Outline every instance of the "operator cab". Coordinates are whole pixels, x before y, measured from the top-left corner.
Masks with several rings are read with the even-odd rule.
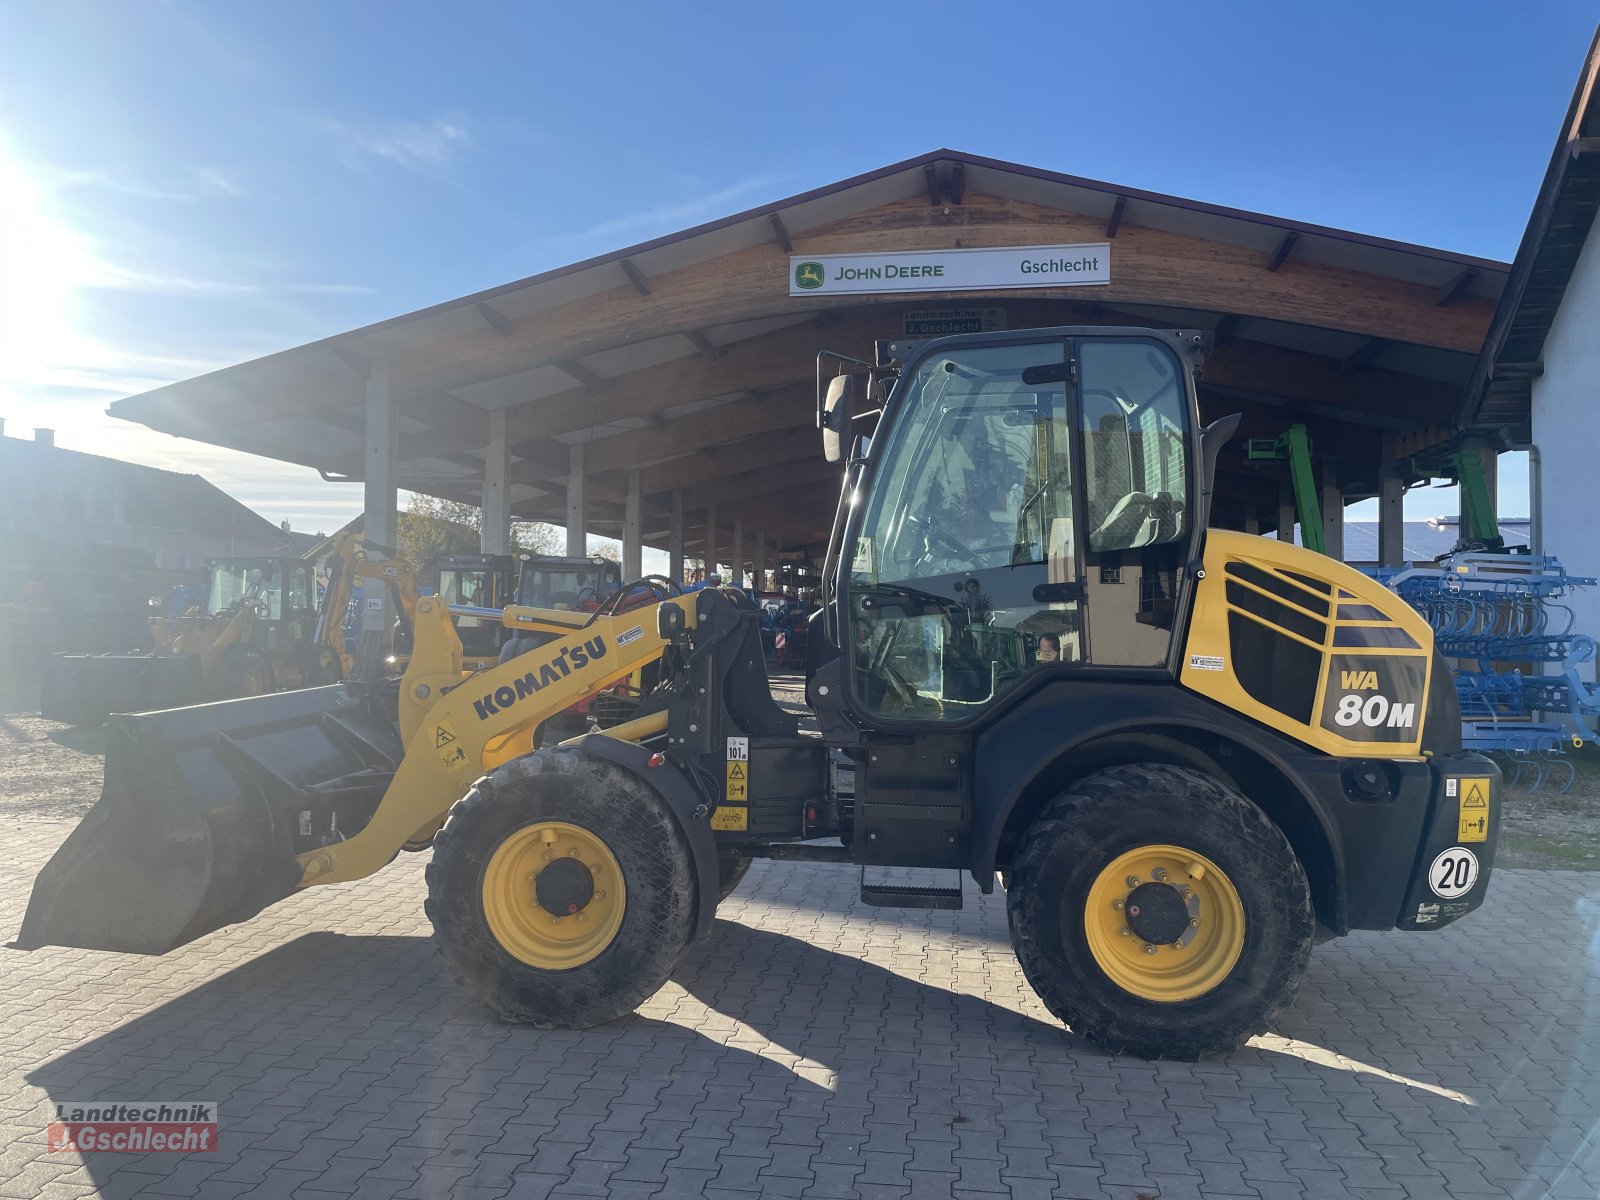
[[[1173,622],[1184,572],[1199,546],[1197,418],[1187,378],[1205,344],[1200,335],[1138,330],[1033,330],[1009,340],[955,338],[881,346],[871,385],[895,379],[872,439],[852,439],[853,388],[834,379],[822,401],[822,421],[852,446],[847,489],[866,503],[845,504],[827,568],[830,633],[843,652],[844,682],[856,712],[876,725],[960,725],[977,720],[1011,689],[1045,671],[1064,675],[1088,667],[1131,669],[1170,678],[1175,672]]]
[[[620,564],[597,556],[592,558],[524,557],[515,602],[524,607],[592,612],[621,585]]]

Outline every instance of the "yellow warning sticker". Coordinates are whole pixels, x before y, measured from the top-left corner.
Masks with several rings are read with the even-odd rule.
[[[1469,777],[1455,781],[1459,795],[1458,842],[1486,842],[1490,811],[1490,779],[1486,777]]]
[[[748,802],[748,771],[746,762],[730,761],[726,765],[726,777],[725,798],[731,802]]]
[[[712,829],[718,831],[748,831],[749,808],[742,806],[731,806],[723,803],[713,812],[710,823]]]
[[[436,725],[434,732],[434,747],[443,765],[450,771],[456,771],[467,765],[468,757],[453,728],[447,720]]]

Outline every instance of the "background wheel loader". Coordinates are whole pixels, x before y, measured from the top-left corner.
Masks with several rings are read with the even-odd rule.
[[[432,841],[426,904],[439,946],[464,984],[501,1015],[540,1026],[585,1026],[624,1015],[663,983],[752,857],[837,861],[858,872],[869,905],[959,908],[963,873],[986,893],[1003,877],[1014,947],[1030,984],[1071,1030],[1113,1051],[1190,1057],[1226,1049],[1263,1027],[1294,996],[1315,938],[1361,929],[1438,930],[1482,903],[1497,841],[1501,780],[1488,760],[1460,751],[1460,715],[1425,622],[1391,594],[1345,565],[1288,544],[1205,527],[1211,467],[1236,418],[1198,429],[1194,380],[1206,345],[1200,334],[1069,327],[882,345],[873,364],[828,355],[819,365],[819,416],[829,459],[844,460],[841,503],[808,644],[807,694],[821,733],[806,733],[771,700],[755,608],[741,594],[715,587],[624,613],[615,605],[526,653],[463,679],[460,643],[438,599],[418,602],[415,654],[396,691],[352,684],[115,720],[102,798],[38,877],[18,941],[161,953],[308,886],[357,879]],[[637,717],[613,729],[533,751],[541,721],[650,663],[660,678]],[[854,437],[857,404],[878,410],[870,445]],[[853,787],[839,786],[834,755],[853,763]]]
[[[112,713],[165,708],[336,682],[350,673],[351,660],[345,649],[342,627],[353,584],[363,577],[389,586],[406,623],[416,595],[407,569],[387,552],[344,533],[333,539],[331,552],[323,559],[271,557],[218,558],[207,561],[208,586],[204,603],[180,616],[150,620],[152,650],[145,652],[55,656],[46,675],[39,708],[44,717],[73,724],[101,723]],[[316,577],[319,564],[326,570],[324,581]]]

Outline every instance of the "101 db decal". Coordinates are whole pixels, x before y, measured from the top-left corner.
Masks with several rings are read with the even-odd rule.
[[[1066,245],[800,256],[790,258],[790,296],[843,294],[929,292],[1098,285],[1110,283],[1110,242]]]

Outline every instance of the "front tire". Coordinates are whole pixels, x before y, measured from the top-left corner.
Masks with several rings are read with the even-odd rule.
[[[645,784],[618,767],[569,751],[548,751],[511,761],[480,781],[453,808],[435,840],[434,858],[427,868],[427,913],[434,927],[434,942],[460,982],[507,1020],[548,1028],[584,1029],[627,1015],[664,984],[690,942],[696,912],[695,875],[689,847],[664,802]]]
[[[1316,928],[1303,867],[1282,832],[1259,808],[1224,784],[1196,770],[1148,763],[1107,769],[1083,779],[1045,806],[1028,831],[1012,863],[1006,901],[1013,942],[1026,977],[1050,1010],[1076,1033],[1115,1053],[1188,1059],[1229,1050],[1266,1026],[1293,998],[1307,963]]]

